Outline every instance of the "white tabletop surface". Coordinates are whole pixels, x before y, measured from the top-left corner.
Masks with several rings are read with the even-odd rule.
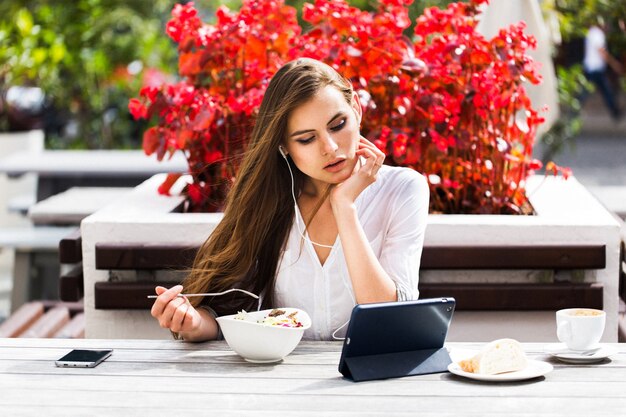
[[[163,161],[158,162],[154,155],[148,156],[140,150],[46,150],[44,151],[27,151],[14,153],[0,160],[0,173],[5,173],[11,176],[18,176],[30,172],[46,176],[55,175],[53,176],[87,174],[103,176],[126,176],[132,174],[149,176],[154,174],[168,172],[188,172],[187,162],[182,153],[176,152],[171,160],[166,157]]]
[[[52,226],[30,227],[17,227],[7,227],[0,229],[0,248],[7,247],[22,251],[43,251],[41,250],[56,252],[58,249],[60,240],[69,235],[77,229],[77,226],[64,226],[60,227]]]
[[[80,224],[81,220],[114,201],[129,193],[132,188],[120,187],[75,187],[50,197],[33,205],[29,208],[28,215],[33,223],[39,225],[70,224]]]
[[[248,415],[277,416],[364,416],[377,415],[438,416],[620,416],[626,413],[626,344],[613,344],[619,352],[611,358],[592,365],[572,365],[562,364],[543,352],[544,344],[522,344],[529,358],[550,362],[555,369],[543,377],[522,382],[494,383],[480,382],[445,373],[357,383],[343,378],[337,369],[342,344],[338,342],[301,342],[293,353],[277,364],[263,365],[247,363],[229,349],[223,341],[196,344],[167,340],[122,340],[0,339],[0,408],[2,415],[89,416],[112,415],[209,415],[232,416]],[[53,362],[73,348],[114,348],[114,355],[95,368],[56,368]],[[479,349],[480,344],[452,343],[447,346],[452,350]]]

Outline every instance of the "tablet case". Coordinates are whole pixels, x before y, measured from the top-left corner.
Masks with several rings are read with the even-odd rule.
[[[455,305],[454,298],[436,298],[412,301],[384,303],[362,304],[354,307],[348,327],[338,370],[346,377],[356,381],[363,381],[442,372],[446,372],[451,360],[447,350],[443,347]]]

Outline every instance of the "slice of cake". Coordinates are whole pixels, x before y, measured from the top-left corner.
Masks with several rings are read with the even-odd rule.
[[[474,357],[459,362],[459,366],[466,372],[491,375],[522,370],[527,366],[527,359],[520,343],[513,339],[500,339],[489,343],[478,353]]]

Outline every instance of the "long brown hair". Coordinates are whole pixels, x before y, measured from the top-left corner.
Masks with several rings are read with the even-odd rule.
[[[323,88],[330,85],[342,92],[349,104],[352,100],[353,91],[349,82],[330,67],[316,60],[301,58],[286,64],[273,76],[263,98],[249,144],[235,182],[227,197],[223,219],[198,251],[192,270],[183,283],[186,291],[190,293],[222,291],[233,288],[239,288],[263,295],[263,308],[272,308],[274,303],[274,282],[279,260],[294,218],[294,204],[291,193],[291,180],[287,165],[289,163],[293,172],[295,185],[295,194],[299,195],[306,178],[289,157],[287,163],[279,152],[279,146],[285,142],[287,135],[288,118],[294,109],[311,99]],[[234,292],[223,296],[207,300],[196,298],[191,300],[192,305],[208,304],[219,314],[231,314],[242,309],[250,310],[256,309],[257,301],[239,292]]]

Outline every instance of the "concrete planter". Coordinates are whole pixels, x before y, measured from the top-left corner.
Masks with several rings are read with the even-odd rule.
[[[520,270],[506,271],[422,271],[421,282],[543,282],[547,280],[567,280],[603,283],[604,287],[604,308],[607,313],[607,323],[603,341],[617,342],[619,242],[620,224],[574,178],[567,181],[555,178],[534,177],[530,179],[528,188],[532,204],[537,212],[536,216],[462,215],[430,215],[425,245],[489,244],[494,245],[542,245],[556,243],[600,243],[606,245],[606,269],[549,274],[545,271]],[[110,279],[109,272],[95,269],[95,243],[114,242],[138,243],[145,242],[163,242],[174,243],[203,242],[221,218],[221,213],[185,214],[172,212],[182,201],[182,197],[168,197],[157,195],[156,190],[164,176],[155,176],[138,187],[123,199],[116,201],[84,220],[81,225],[85,294],[86,334],[87,338],[168,338],[170,333],[160,328],[148,311],[130,310],[95,310],[94,305],[94,283]],[[554,334],[554,311],[536,312],[511,312],[505,313],[459,312],[453,321],[449,340],[481,341],[506,336],[529,341],[556,341]],[[184,185],[182,178],[173,189],[173,195]]]
[[[4,132],[0,133],[0,158],[7,156],[12,153],[19,151],[39,151],[44,149],[44,134],[43,130],[30,130],[32,131],[18,132]]]
[[[16,213],[6,211],[9,204],[14,202],[16,198],[22,199],[26,205],[29,201],[34,203],[36,195],[37,179],[36,174],[28,174],[16,179],[8,180],[5,175],[0,175],[0,227],[4,226],[22,224],[26,225],[29,222],[24,217]],[[44,148],[44,133],[41,129],[24,132],[8,132],[0,133],[0,159],[8,156],[13,153],[23,151],[42,151]]]

